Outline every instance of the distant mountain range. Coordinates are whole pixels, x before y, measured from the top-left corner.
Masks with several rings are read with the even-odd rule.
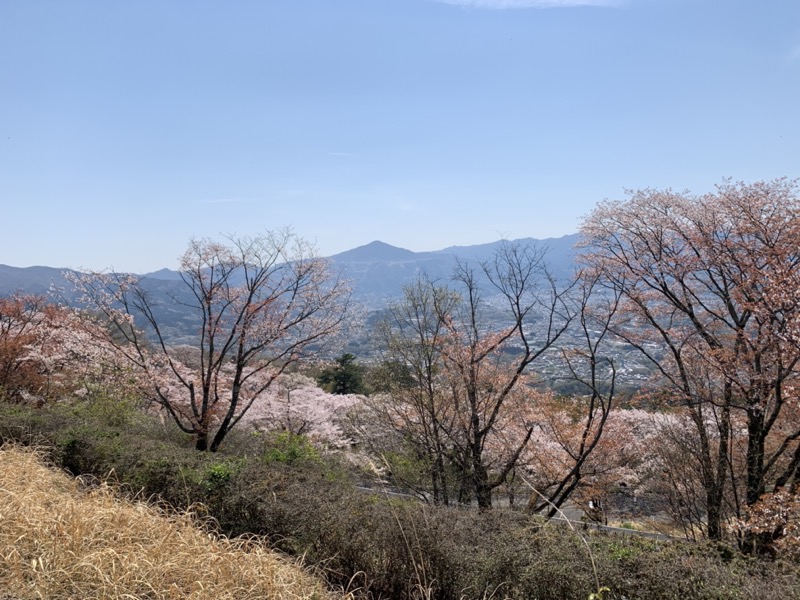
[[[435,280],[448,281],[458,261],[474,263],[491,259],[503,241],[471,246],[455,246],[432,252],[415,252],[378,241],[370,243],[329,257],[332,263],[352,284],[354,300],[370,309],[382,308],[388,302],[402,295],[403,286],[412,282],[422,273]],[[6,296],[17,291],[34,294],[48,294],[54,289],[60,290],[63,297],[70,301],[75,299],[75,294],[63,274],[67,269],[40,266],[23,268],[0,265],[0,296]],[[567,277],[573,270],[578,233],[561,237],[540,240],[531,238],[521,239],[514,242],[526,243],[546,251],[546,260],[553,275],[558,278]],[[186,291],[178,272],[166,268],[142,275],[144,285],[157,297],[182,296]],[[178,314],[171,314],[173,319],[189,324],[185,317]],[[174,336],[182,337],[177,329]],[[174,309],[166,309],[170,313],[174,313]]]
[[[433,279],[445,281],[450,278],[457,261],[477,263],[491,259],[503,241],[471,246],[455,246],[432,252],[414,252],[377,241],[329,257],[334,265],[342,270],[346,277],[352,282],[355,299],[370,307],[382,306],[387,300],[401,296],[403,286],[413,281],[422,273]],[[541,240],[530,238],[514,241],[521,243],[526,243],[546,251],[546,260],[553,274],[558,278],[568,277],[574,267],[575,245],[578,240],[578,233],[561,237]]]

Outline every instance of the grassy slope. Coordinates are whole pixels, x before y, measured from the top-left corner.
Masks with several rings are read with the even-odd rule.
[[[121,501],[105,486],[82,492],[80,485],[65,474],[46,467],[40,457],[30,450],[4,446],[0,451],[0,589],[13,598],[64,598],[233,599],[321,599],[330,597],[318,581],[255,541],[235,540],[209,536],[191,515],[173,515],[147,504]]]

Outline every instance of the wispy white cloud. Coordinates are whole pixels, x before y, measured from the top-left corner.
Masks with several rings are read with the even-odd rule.
[[[513,9],[534,8],[554,8],[577,7],[612,7],[622,5],[625,0],[433,0],[439,2],[459,6],[495,10]]]

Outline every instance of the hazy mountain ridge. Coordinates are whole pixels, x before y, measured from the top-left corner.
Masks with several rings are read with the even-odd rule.
[[[163,268],[157,271],[148,273],[142,275],[142,277],[170,281],[180,281],[181,277],[179,272],[167,268]]]
[[[377,241],[330,257],[331,262],[352,282],[355,299],[370,307],[376,308],[386,301],[401,296],[403,286],[415,280],[422,273],[432,279],[446,282],[451,276],[458,261],[472,263],[490,260],[504,240],[489,243],[469,246],[453,246],[437,251],[415,252]],[[526,238],[512,241],[516,243],[527,244],[546,252],[546,261],[556,278],[567,278],[573,270],[576,252],[575,246],[579,239],[578,233],[557,238],[542,239]]]
[[[0,296],[6,296],[17,291],[23,292],[28,294],[45,295],[51,292],[53,287],[63,288],[69,285],[63,274],[67,269],[39,266],[21,268],[0,264]]]
[[[351,282],[354,301],[370,309],[381,309],[390,301],[402,295],[403,286],[413,282],[420,274],[445,283],[449,280],[458,261],[472,263],[489,260],[504,241],[470,246],[454,246],[437,251],[416,252],[376,241],[328,257],[335,269]],[[144,287],[148,290],[158,305],[157,311],[166,321],[170,338],[177,340],[191,334],[196,325],[192,313],[172,301],[175,297],[190,303],[186,288],[178,272],[167,268],[141,275]],[[69,302],[75,302],[76,294],[64,276],[69,269],[39,266],[24,268],[0,265],[0,297],[17,292],[45,295],[55,290]],[[578,233],[558,238],[540,240],[529,238],[513,241],[517,243],[528,243],[539,249],[547,250],[547,261],[553,274],[558,278],[568,277],[574,267],[575,249]]]

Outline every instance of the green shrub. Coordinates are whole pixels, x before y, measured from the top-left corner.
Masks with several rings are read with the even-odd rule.
[[[116,398],[103,391],[97,391],[88,395],[85,399],[70,405],[71,409],[79,416],[83,416],[98,424],[114,428],[128,427],[142,421],[145,417],[140,408],[140,403],[131,398]]]
[[[262,434],[264,441],[263,459],[268,463],[278,462],[291,465],[296,463],[311,462],[319,463],[321,459],[319,452],[309,441],[305,436],[299,435],[285,431]]]

